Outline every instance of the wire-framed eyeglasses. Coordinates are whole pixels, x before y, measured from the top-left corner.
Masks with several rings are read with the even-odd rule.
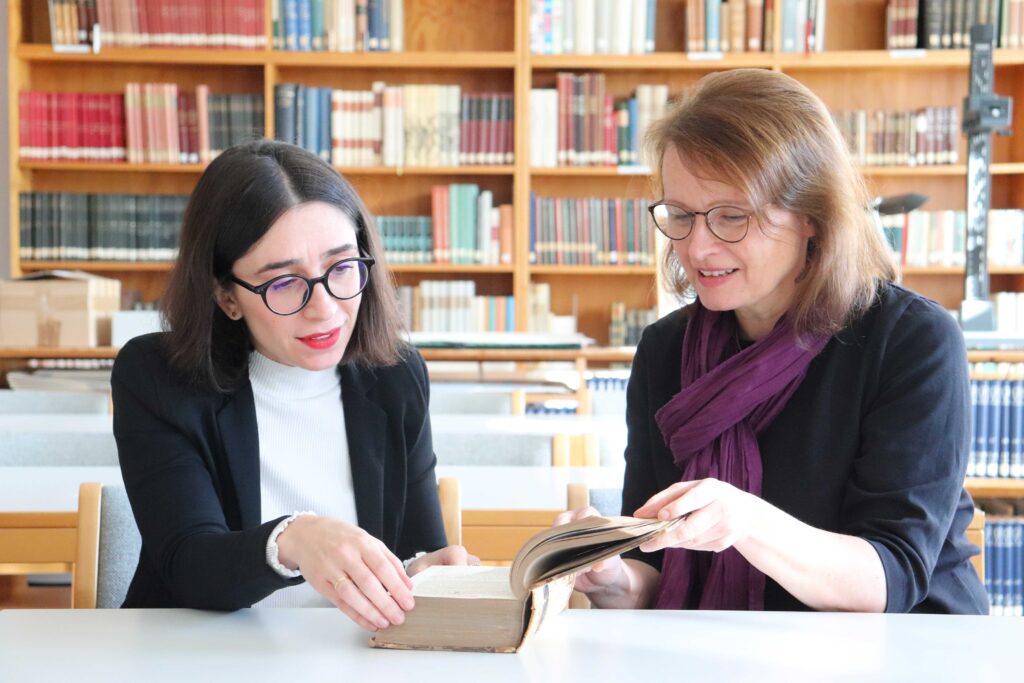
[[[368,284],[370,268],[374,265],[375,259],[371,257],[349,257],[335,262],[319,277],[310,279],[298,274],[286,274],[275,277],[259,285],[253,285],[238,278],[232,274],[229,280],[262,297],[264,303],[271,312],[283,316],[293,315],[303,309],[312,296],[313,289],[319,282],[331,296],[340,300],[352,299],[360,294]]]
[[[752,214],[747,210],[732,206],[716,206],[705,212],[689,210],[665,199],[651,204],[648,208],[656,227],[669,239],[675,241],[686,239],[693,232],[697,215],[703,215],[709,230],[719,240],[729,243],[737,243],[744,239],[748,231]]]

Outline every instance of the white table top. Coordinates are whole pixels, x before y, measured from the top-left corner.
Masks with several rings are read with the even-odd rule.
[[[0,613],[0,681],[95,681],[144,680],[151,682],[196,680],[279,681],[321,680],[370,681],[633,681],[783,681],[787,683],[851,681],[925,681],[929,683],[1018,680],[1018,653],[1024,638],[1024,619],[915,615],[571,610],[550,620],[519,655],[375,650],[367,646],[367,635],[334,609],[256,609],[225,613],[184,610],[6,610]]]
[[[619,488],[622,484],[623,469],[595,467],[585,468],[459,466],[437,468],[437,477],[454,477],[459,478],[463,510],[490,509],[564,509],[566,502],[566,487],[569,482],[584,482],[593,488]],[[122,481],[118,467],[19,467],[0,467],[0,512],[71,512],[77,510],[78,486],[85,482],[99,482],[105,484],[118,484]]]
[[[56,413],[50,414],[20,414],[6,413],[0,415],[0,432],[46,432],[69,433],[112,433],[112,416],[107,414]]]

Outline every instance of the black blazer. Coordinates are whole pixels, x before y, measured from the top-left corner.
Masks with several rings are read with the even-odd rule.
[[[951,316],[938,305],[897,285],[883,286],[878,302],[860,319],[835,336],[809,366],[805,378],[773,423],[757,436],[763,464],[762,498],[815,528],[865,538],[878,553],[887,579],[887,612],[988,613],[986,592],[969,559],[979,551],[964,536],[975,506],[963,487],[968,451],[970,410],[966,356],[962,334]],[[634,359],[627,394],[628,439],[622,511],[629,514],[657,492],[680,480],[681,475],[655,421],[654,413],[680,391],[683,338],[687,322],[685,310],[677,310],[645,329]],[[766,610],[807,610],[806,606],[771,579],[767,579],[764,598]],[[628,556],[648,562],[660,570],[663,553],[632,551]]]
[[[261,523],[258,434],[253,394],[249,381],[232,394],[203,391],[183,383],[168,362],[162,333],[133,338],[119,353],[112,372],[113,422],[123,480],[143,542],[139,562],[123,607],[183,607],[230,610],[252,605],[277,589],[302,582],[303,578],[285,579],[272,570],[265,561],[266,540],[281,518]],[[343,404],[359,526],[385,543],[401,559],[421,550],[434,550],[446,544],[437,494],[428,406],[429,387],[423,358],[411,348],[398,365],[375,368],[349,363],[340,367]]]

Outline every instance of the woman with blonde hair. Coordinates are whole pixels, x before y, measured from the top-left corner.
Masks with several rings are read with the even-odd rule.
[[[655,226],[671,241],[663,265],[674,291],[694,301],[645,329],[634,360],[627,395],[628,438],[622,512],[642,517],[686,517],[673,531],[578,577],[577,586],[599,607],[988,613],[987,596],[969,558],[978,551],[965,539],[974,504],[963,487],[968,449],[969,394],[965,347],[955,320],[937,304],[896,284],[893,260],[869,217],[869,195],[824,104],[796,79],[768,70],[741,69],[708,75],[648,134],[661,198],[649,207]],[[564,514],[560,521],[592,513],[592,509]]]

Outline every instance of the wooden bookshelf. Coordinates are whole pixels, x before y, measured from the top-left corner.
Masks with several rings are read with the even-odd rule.
[[[1024,479],[1016,478],[981,478],[971,477],[966,480],[965,487],[974,498],[1015,498],[1024,497]]]
[[[375,79],[390,83],[456,83],[466,92],[512,91],[515,104],[515,161],[510,165],[427,168],[360,167],[338,169],[350,178],[375,213],[382,215],[429,214],[431,185],[450,182],[475,182],[494,193],[495,202],[513,204],[513,263],[502,267],[393,266],[399,284],[416,284],[424,279],[471,278],[481,294],[515,296],[517,324],[525,330],[529,310],[528,293],[531,283],[549,283],[554,314],[577,313],[579,331],[607,344],[610,302],[622,301],[630,308],[651,308],[665,298],[657,284],[654,266],[592,267],[529,264],[529,196],[651,198],[651,175],[645,168],[530,168],[529,89],[552,86],[558,71],[605,73],[607,92],[617,98],[631,95],[638,84],[667,84],[673,98],[708,73],[724,69],[755,67],[782,71],[808,85],[835,111],[849,108],[900,110],[929,106],[959,106],[967,91],[968,50],[884,50],[885,0],[834,0],[829,3],[824,54],[726,53],[719,58],[686,53],[683,33],[685,0],[658,0],[655,53],[643,55],[535,55],[530,53],[530,0],[405,0],[405,52],[338,53],[224,49],[105,48],[98,54],[55,54],[50,46],[46,0],[12,0],[8,5],[9,57],[10,221],[10,269],[13,275],[46,267],[80,268],[117,277],[149,299],[158,297],[166,281],[167,264],[106,262],[89,263],[20,261],[18,195],[20,191],[127,192],[150,194],[188,194],[202,171],[201,165],[18,161],[18,93],[24,89],[121,92],[128,81],[169,81],[187,89],[204,82],[216,93],[261,93],[270,105],[275,84],[291,82],[340,88],[367,88]],[[914,191],[930,196],[926,210],[965,208],[966,165],[962,164],[935,167],[873,167],[863,169],[873,194],[886,195]],[[993,139],[993,208],[1024,207],[1024,135]],[[961,268],[906,268],[903,282],[953,309],[963,296]],[[1024,97],[1024,50],[999,50],[995,53],[997,94]],[[1024,291],[1024,268],[993,268],[992,291]],[[274,131],[273,106],[265,106],[265,133]],[[1024,114],[1018,106],[1013,123],[1017,131],[1024,130]],[[265,12],[269,39],[269,0]],[[960,161],[967,157],[961,140]]]

